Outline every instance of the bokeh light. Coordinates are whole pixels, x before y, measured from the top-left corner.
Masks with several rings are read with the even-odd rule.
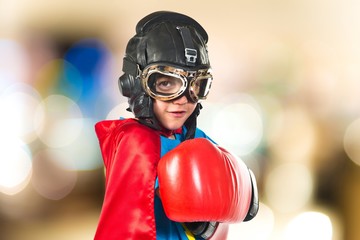
[[[67,170],[79,171],[92,170],[102,167],[103,162],[100,153],[100,149],[98,146],[98,140],[95,134],[94,127],[94,122],[90,119],[83,119],[83,126],[80,131],[77,137],[71,143],[66,145],[62,147],[57,148],[58,151],[53,151],[51,157],[52,155],[52,161],[55,161],[58,165]]]
[[[31,153],[26,144],[18,140],[13,139],[4,137],[0,134],[0,144],[2,147],[0,153],[0,192],[4,193],[8,195],[13,195],[21,191],[26,187],[29,182],[32,172],[32,164]]]
[[[220,103],[209,105],[208,103],[205,107],[209,109],[203,109],[200,116],[199,124],[202,124],[205,120],[208,124],[201,125],[208,133],[210,137],[216,139],[217,143],[230,149],[234,153],[240,156],[248,155],[254,151],[259,145],[263,136],[263,125],[261,116],[256,102],[250,95],[244,94],[236,94],[223,99]]]
[[[35,79],[33,80],[35,88],[37,89],[43,98],[53,94],[56,94],[57,89],[56,88],[57,83],[61,76],[64,65],[64,64],[68,64],[62,59],[56,58],[57,59],[52,59],[49,61],[43,64],[36,74]]]
[[[105,115],[109,109],[110,99],[104,96],[107,96],[104,85],[110,81],[112,82],[116,82],[116,78],[112,76],[112,70],[111,72],[112,62],[111,53],[105,43],[97,38],[85,38],[72,44],[64,55],[65,61],[70,63],[70,65],[64,65],[62,75],[65,79],[60,79],[58,89],[61,91],[58,93],[64,95],[76,101],[82,110],[84,117],[89,117],[94,118],[103,114]],[[97,104],[97,108],[93,106]]]
[[[116,106],[112,109],[110,111],[106,117],[107,120],[115,120],[121,118],[119,117],[125,118],[129,118],[134,117],[133,113],[130,112],[126,110],[129,106],[129,105],[126,101],[125,103],[121,103]]]
[[[303,239],[312,240],[329,240],[333,239],[333,228],[332,223],[328,215],[318,212],[305,212],[298,215],[291,220],[288,224],[284,233],[284,240],[305,240]]]
[[[28,71],[28,59],[26,55],[22,45],[16,41],[14,41],[11,39],[2,39],[0,35],[0,51],[1,55],[0,60],[0,91],[8,87],[9,85],[20,82],[25,82],[29,79],[27,77]]]
[[[297,162],[307,164],[311,162],[314,153],[318,138],[314,122],[307,110],[299,106],[292,106],[284,111],[280,111],[274,116],[272,121],[270,121],[271,125],[268,126],[268,133],[267,138],[274,161],[283,162]]]
[[[358,165],[360,165],[360,119],[357,119],[351,123],[347,128],[343,140],[344,148],[347,154],[352,161]]]
[[[53,148],[62,147],[72,143],[79,135],[82,130],[83,126],[83,120],[81,111],[78,105],[71,99],[61,95],[50,95],[41,102],[35,113],[35,124],[37,133],[42,142],[48,146]]]
[[[16,137],[27,143],[34,141],[37,137],[34,125],[34,113],[39,104],[41,99],[39,95],[36,90],[29,85],[22,83],[14,83],[5,89],[0,96],[0,112],[2,113],[2,117],[0,119],[0,130],[3,135],[10,137]]]
[[[275,224],[275,216],[273,211],[264,203],[260,202],[259,205],[259,211],[256,217],[252,220],[248,222],[239,223],[230,225],[228,239],[230,240],[249,239],[256,240],[260,240],[271,239],[274,230]]]
[[[301,164],[297,163],[284,163],[274,168],[267,176],[265,183],[265,189],[266,197],[268,201],[270,206],[280,212],[285,213],[290,213],[300,209],[306,205],[311,199],[313,191],[313,179],[310,170],[305,166]]]
[[[55,200],[59,200],[67,196],[73,189],[77,181],[77,172],[64,169],[62,166],[58,165],[59,160],[55,159],[54,161],[55,156],[59,157],[61,155],[60,150],[49,150],[51,149],[39,151],[34,157],[33,160],[33,176],[31,181],[33,186],[38,193],[42,196],[48,199]],[[54,152],[58,152],[55,155]]]
[[[228,106],[219,111],[217,116],[216,116],[213,124],[216,129],[216,134],[214,137],[217,139],[221,139],[223,144],[230,147],[239,155],[245,155],[251,152],[256,148],[260,141],[262,136],[261,130],[262,130],[261,124],[261,120],[257,112],[250,105],[241,103],[235,103]],[[227,126],[233,126],[230,128]]]
[[[73,100],[73,101],[80,102],[81,95],[82,95],[85,87],[84,85],[84,81],[79,71],[74,65],[69,62],[65,60],[58,60],[57,63],[60,64],[59,68],[59,72],[55,72],[56,75],[57,73],[58,79],[56,79],[56,84],[53,89],[54,93],[55,94],[62,95],[67,97]]]

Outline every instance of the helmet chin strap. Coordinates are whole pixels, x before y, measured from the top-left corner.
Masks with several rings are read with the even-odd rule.
[[[189,139],[193,139],[195,137],[195,133],[197,125],[197,117],[200,113],[200,109],[202,109],[202,105],[199,103],[197,103],[197,105],[195,109],[191,115],[189,117],[184,124],[187,130],[186,137],[185,135],[185,140]]]

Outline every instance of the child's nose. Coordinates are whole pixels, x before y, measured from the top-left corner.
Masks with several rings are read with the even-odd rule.
[[[184,95],[183,96],[172,101],[174,103],[172,104],[177,104],[182,105],[187,103],[188,101],[187,97]]]

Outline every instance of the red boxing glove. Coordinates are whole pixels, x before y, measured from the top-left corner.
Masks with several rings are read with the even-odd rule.
[[[229,228],[229,224],[227,223],[219,223],[216,230],[209,240],[222,240],[227,239]]]
[[[224,222],[236,222],[243,221],[249,211],[252,194],[252,184],[248,168],[242,161],[220,147],[217,146],[205,138],[196,138],[184,142],[163,156],[158,165],[158,175],[160,196],[166,214],[171,220],[179,222],[211,221]]]

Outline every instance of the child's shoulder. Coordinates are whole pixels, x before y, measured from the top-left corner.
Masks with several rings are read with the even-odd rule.
[[[125,135],[130,134],[151,135],[156,134],[156,131],[138,122],[137,119],[131,118],[127,118],[129,119],[108,120],[104,120],[99,122],[95,124],[95,130],[98,137],[99,138],[101,138],[105,136],[115,134],[115,135],[120,133]]]
[[[195,135],[196,138],[202,137],[205,138],[208,136],[206,134],[202,129],[196,128]]]

